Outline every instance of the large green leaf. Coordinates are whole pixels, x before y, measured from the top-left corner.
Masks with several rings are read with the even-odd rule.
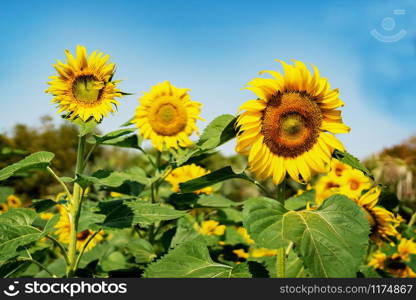
[[[297,210],[305,208],[308,202],[310,203],[314,203],[315,199],[315,190],[309,190],[304,192],[300,195],[294,196],[287,199],[286,200],[284,204],[285,208],[289,210]]]
[[[201,195],[198,199],[196,203],[199,206],[205,207],[224,208],[229,207],[238,206],[243,204],[243,202],[236,202],[229,199],[221,195],[216,194],[212,194],[210,195]]]
[[[145,185],[150,182],[145,173],[144,170],[138,167],[134,167],[124,172],[119,172],[107,170],[100,170],[95,172],[90,176],[78,174],[76,182],[80,184],[84,188],[94,184],[111,187],[120,187],[124,183],[128,181],[138,182]]]
[[[155,259],[158,256],[155,254],[155,250],[151,244],[147,241],[143,239],[138,239],[131,242],[127,245],[127,248],[131,254],[135,257],[135,262],[138,263],[148,263]]]
[[[55,155],[51,152],[47,152],[41,151],[43,152],[38,152],[30,155],[26,157],[22,160],[18,162],[8,166],[0,170],[0,181],[5,180],[19,172],[30,170],[39,169],[45,169],[51,162]]]
[[[0,261],[4,261],[17,255],[17,251],[19,247],[27,245],[38,240],[43,237],[51,231],[58,220],[58,215],[55,216],[47,222],[43,230],[41,230],[31,225],[37,214],[33,210],[24,208],[19,208],[17,209],[12,209],[8,211],[0,216]]]
[[[102,136],[94,135],[93,138],[88,140],[89,143],[95,143],[105,145],[115,146],[119,147],[139,149],[142,142],[142,139],[138,137],[138,135],[134,133],[136,129],[120,129],[107,134]]]
[[[210,257],[208,249],[203,240],[196,239],[182,244],[170,251],[162,258],[148,266],[144,273],[144,277],[151,278],[227,278],[232,277],[233,272],[233,268],[227,265],[214,262]]]
[[[182,193],[187,193],[195,191],[215,184],[226,180],[233,179],[241,179],[249,181],[255,184],[255,182],[244,173],[235,173],[231,167],[227,166],[218,170],[197,178],[191,180],[180,184],[180,189]]]
[[[7,198],[11,195],[14,194],[14,189],[12,187],[8,187],[4,186],[5,187],[0,187],[0,203],[2,203],[7,202]]]
[[[176,210],[171,207],[139,200],[132,201],[119,199],[121,200],[115,200],[102,202],[98,205],[99,209],[98,214],[103,214],[106,216],[103,222],[98,225],[111,228],[128,228],[135,224],[139,224],[146,226],[160,221],[176,219],[181,217],[187,212]]]
[[[316,277],[355,277],[366,251],[368,243],[369,227],[365,213],[353,201],[342,195],[333,195],[325,201],[323,205],[316,210],[288,211],[277,201],[267,198],[254,198],[246,202],[243,213],[244,224],[250,235],[260,247],[275,249],[286,246],[290,242],[294,242],[294,249],[303,261],[309,272]]]
[[[342,152],[336,149],[335,149],[333,153],[333,157],[344,163],[352,167],[361,171],[367,176],[371,178],[373,178],[373,176],[369,170],[355,157],[349,153],[347,152]]]
[[[215,148],[234,138],[236,136],[235,125],[236,119],[233,115],[225,114],[219,116],[212,121],[204,130],[197,144],[201,150],[207,150]]]

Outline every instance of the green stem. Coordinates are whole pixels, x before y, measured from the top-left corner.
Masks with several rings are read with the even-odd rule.
[[[416,213],[414,213],[411,218],[408,224],[408,227],[412,227],[414,224],[416,220]]]
[[[70,192],[69,191],[68,187],[66,185],[53,170],[49,167],[47,167],[47,171],[61,184],[68,197],[68,199],[71,199],[72,196]]]
[[[93,144],[90,149],[86,156],[85,157],[83,167],[84,170],[91,156],[97,145],[98,144]]]
[[[151,184],[151,203],[155,203],[158,202],[158,193],[159,185],[157,180]],[[154,242],[155,232],[155,224],[151,224],[149,228],[149,242],[152,244]],[[161,157],[161,153],[159,150],[156,155],[155,174],[156,176],[159,171]]]
[[[284,179],[277,187],[276,196],[277,200],[283,205],[284,205],[285,197],[286,183],[286,179]]]
[[[83,193],[81,186],[77,183],[75,183],[74,186],[73,196],[71,200],[69,217],[70,221],[70,238],[69,242],[68,251],[69,266],[67,266],[67,277],[73,277],[76,271],[76,252],[77,236],[79,219],[81,208],[82,197]],[[86,136],[81,136],[79,139],[77,155],[77,159],[75,172],[75,176],[82,173],[84,169],[84,155],[86,143]]]
[[[276,272],[277,278],[285,278],[285,251],[283,247],[277,250],[276,263]]]
[[[49,235],[46,235],[46,238],[50,239],[61,251],[63,255],[67,265],[71,264],[69,263],[69,259],[66,251],[63,245],[53,237]]]
[[[101,232],[102,229],[100,228],[99,230],[94,233],[94,234],[90,236],[86,243],[85,243],[78,256],[75,263],[75,271],[78,268],[81,258],[90,242],[92,241],[97,234]]]
[[[56,278],[57,276],[53,274],[53,273],[48,270],[48,268],[43,265],[35,260],[31,258],[19,258],[16,260],[21,261],[25,261],[33,263],[40,267],[42,269],[49,274],[52,278]]]

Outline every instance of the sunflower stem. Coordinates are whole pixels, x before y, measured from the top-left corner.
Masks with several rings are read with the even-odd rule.
[[[279,278],[285,278],[285,249],[282,247],[277,250],[276,261],[276,277]]]
[[[276,195],[276,199],[283,205],[284,205],[285,199],[286,183],[286,179],[284,179],[277,187]]]
[[[83,192],[81,186],[77,183],[74,184],[73,196],[71,200],[69,209],[70,231],[70,237],[68,250],[68,254],[69,264],[67,267],[67,277],[74,277],[76,270],[76,252],[77,236],[78,226],[81,208],[80,204],[82,201]],[[86,143],[86,135],[79,137],[78,149],[77,154],[77,159],[75,171],[75,177],[83,172],[85,166],[84,163],[84,155]]]
[[[156,203],[158,200],[158,192],[159,186],[157,180],[151,184],[151,203]],[[156,231],[155,228],[155,224],[151,224],[149,228],[149,236],[148,238],[150,243],[153,243]],[[160,168],[161,152],[157,150],[156,158],[155,171],[155,175],[158,175],[159,169]]]

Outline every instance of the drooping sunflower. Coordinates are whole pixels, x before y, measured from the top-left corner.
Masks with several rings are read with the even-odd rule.
[[[180,188],[179,184],[205,175],[210,173],[210,171],[203,168],[194,164],[189,164],[191,165],[186,165],[175,169],[164,179],[172,185],[172,191],[176,192],[176,193],[180,192]],[[214,191],[212,187],[207,187],[193,192],[199,194],[203,193],[206,194],[210,194]]]
[[[393,213],[389,211],[384,208],[377,205],[381,191],[381,190],[378,186],[371,189],[357,200],[356,201],[357,204],[362,207],[367,216],[371,229],[371,233],[370,237],[378,244],[384,239],[389,239],[389,237],[394,237],[400,236],[396,228],[397,226],[397,222]]]
[[[123,96],[122,92],[116,87],[119,81],[111,81],[115,71],[115,64],[108,62],[109,56],[95,51],[88,57],[87,52],[85,47],[77,45],[75,58],[68,50],[64,50],[67,57],[67,62],[63,63],[58,60],[54,67],[59,74],[48,78],[52,80],[47,83],[51,86],[45,91],[55,96],[51,101],[59,105],[59,113],[64,111],[68,113],[70,118],[74,119],[78,117],[85,121],[92,117],[98,122],[110,112],[114,112],[116,107],[120,103],[114,98],[119,98]]]
[[[247,155],[250,169],[261,179],[272,177],[275,184],[279,184],[285,178],[286,172],[295,180],[299,182],[310,182],[312,172],[324,173],[328,171],[334,149],[344,150],[343,144],[332,134],[349,132],[349,127],[344,124],[341,117],[341,111],[336,109],[344,105],[340,99],[338,89],[331,89],[327,79],[321,77],[315,66],[313,75],[301,61],[295,61],[293,66],[282,62],[284,74],[274,71],[264,71],[259,73],[269,73],[273,79],[256,78],[250,82],[246,88],[254,92],[259,99],[249,101],[240,106],[240,111],[246,111],[238,116],[237,125],[238,131],[236,152]]]
[[[64,207],[60,206],[59,209],[60,217],[55,227],[56,229],[55,234],[57,235],[60,242],[68,244],[70,241],[70,233],[71,231],[69,215]],[[80,251],[88,241],[94,232],[88,229],[81,232],[78,232],[76,237],[77,239],[76,249]],[[85,249],[85,251],[89,251],[94,247],[101,241],[103,240],[103,236],[104,234],[102,230],[94,236]]]
[[[192,142],[189,137],[194,132],[199,132],[196,123],[196,119],[204,120],[199,117],[201,104],[198,102],[192,101],[188,93],[189,89],[174,87],[170,82],[166,81],[152,87],[149,93],[145,93],[139,100],[141,104],[137,107],[133,121],[139,129],[142,136],[147,139],[150,139],[154,147],[160,151],[165,149],[191,146]]]

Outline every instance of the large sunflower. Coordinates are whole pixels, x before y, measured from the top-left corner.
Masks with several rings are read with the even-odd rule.
[[[310,180],[312,171],[323,173],[329,170],[333,149],[345,150],[342,144],[332,133],[347,133],[351,129],[342,122],[341,111],[336,109],[344,105],[339,98],[339,89],[331,89],[327,79],[320,77],[319,71],[315,67],[313,76],[302,62],[295,61],[294,65],[289,65],[283,62],[284,74],[274,71],[264,71],[259,74],[268,73],[274,77],[272,79],[256,78],[249,83],[247,88],[255,93],[258,99],[248,101],[241,106],[239,110],[246,110],[237,118],[238,133],[236,151],[240,153],[248,155],[249,167],[260,179],[272,177],[275,184],[279,184],[284,178],[287,172],[297,182],[306,182]]]
[[[189,89],[181,88],[177,88],[166,81],[152,87],[149,93],[145,93],[140,100],[140,104],[137,108],[133,121],[139,129],[142,136],[147,139],[151,140],[154,147],[161,151],[165,149],[190,146],[192,142],[188,137],[194,132],[199,132],[196,123],[197,119],[203,120],[199,117],[201,104],[198,102],[192,101],[188,93]]]
[[[76,50],[76,55],[75,57],[66,49],[67,62],[63,63],[59,60],[54,66],[59,75],[48,77],[52,80],[48,83],[50,86],[46,91],[54,96],[52,102],[57,103],[59,107],[59,112],[66,111],[71,119],[78,117],[85,121],[92,117],[97,121],[101,120],[103,116],[107,116],[109,112],[115,112],[115,107],[120,103],[114,98],[122,97],[122,92],[116,88],[118,81],[111,81],[115,70],[115,65],[112,63],[107,63],[109,56],[99,52],[94,52],[88,57],[85,47],[77,45]]]

